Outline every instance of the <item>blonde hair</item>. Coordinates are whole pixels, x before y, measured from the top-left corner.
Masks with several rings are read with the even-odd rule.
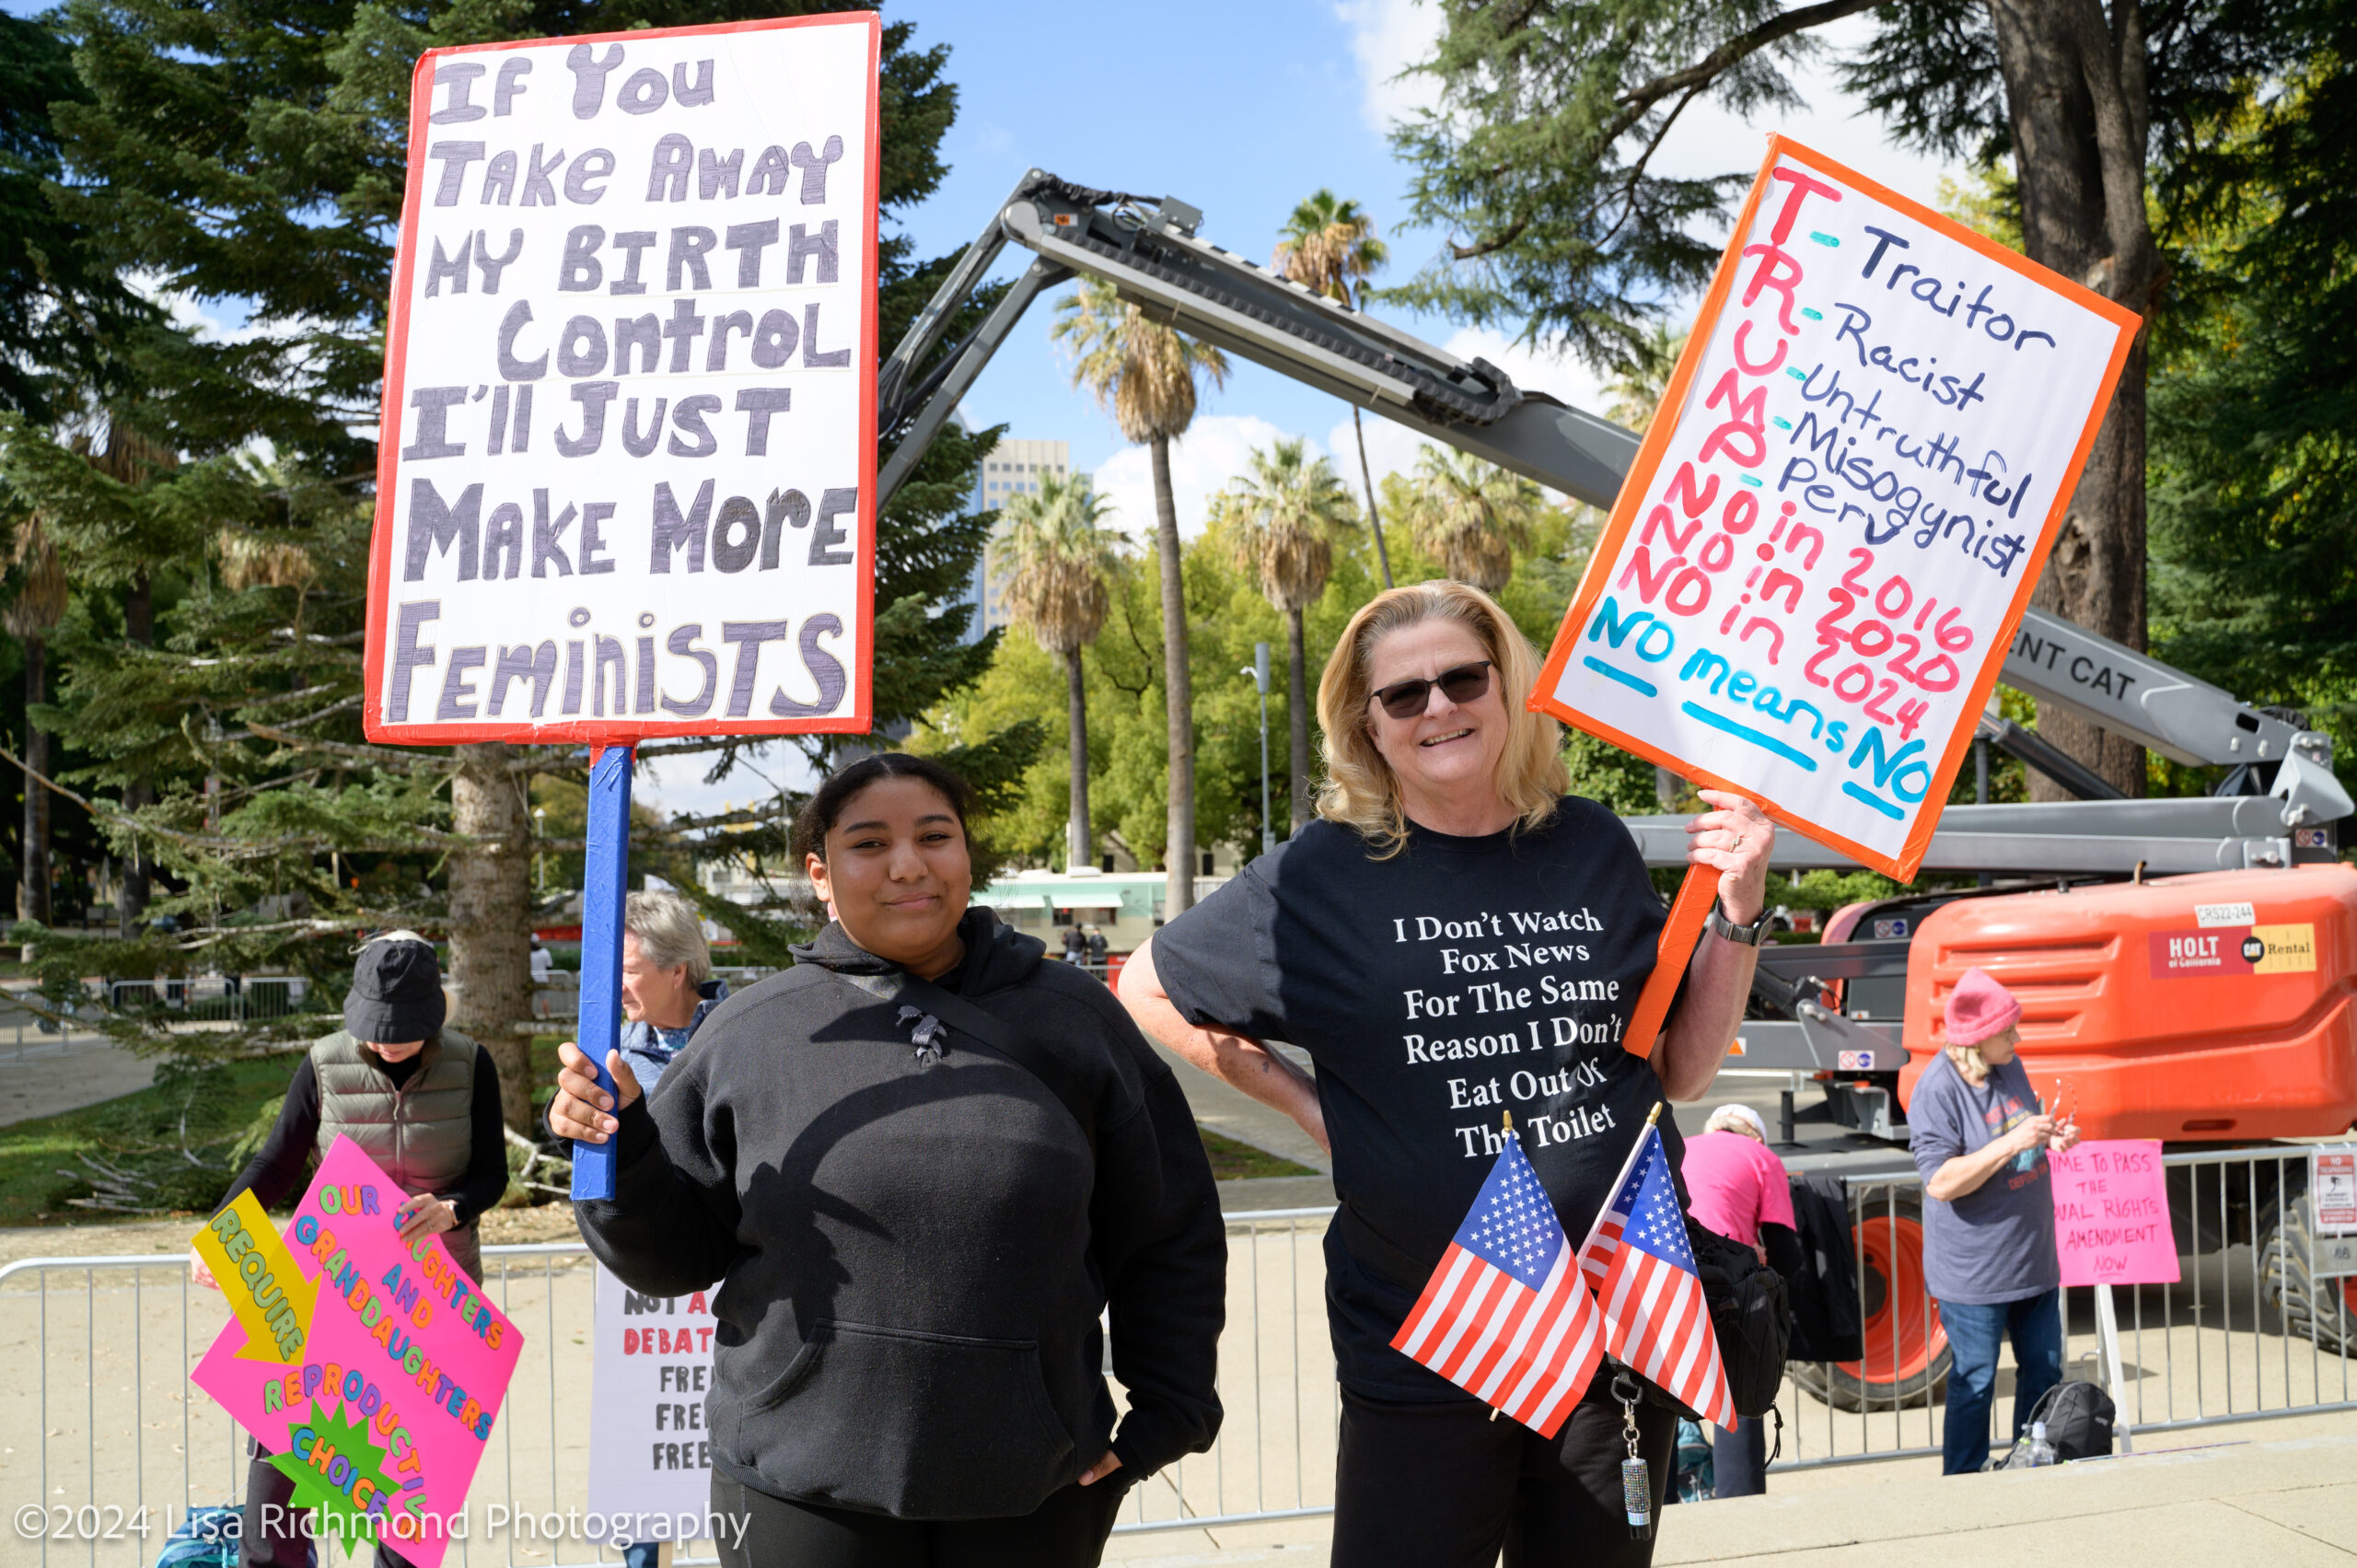
[[[1944,1044],[1943,1051],[1968,1084],[1977,1087],[1982,1086],[1989,1077],[1991,1068],[1981,1050],[1981,1041],[1969,1045]],[[2018,1026],[2011,1026],[1987,1038],[1993,1040],[2011,1034],[2018,1043]]]
[[[1485,593],[1460,582],[1439,580],[1393,588],[1373,598],[1353,617],[1328,660],[1317,691],[1325,772],[1316,805],[1320,817],[1354,829],[1386,859],[1405,846],[1407,826],[1398,779],[1375,745],[1368,711],[1372,657],[1376,645],[1391,633],[1429,621],[1450,620],[1469,629],[1490,656],[1508,720],[1507,738],[1494,781],[1500,796],[1516,814],[1515,830],[1539,828],[1551,819],[1570,782],[1561,754],[1561,726],[1552,717],[1527,710],[1524,703],[1537,678],[1539,658],[1503,609]]]
[[[1967,1083],[1976,1087],[1985,1084],[1991,1069],[1977,1045],[1964,1046],[1950,1044],[1944,1046],[1944,1053]]]

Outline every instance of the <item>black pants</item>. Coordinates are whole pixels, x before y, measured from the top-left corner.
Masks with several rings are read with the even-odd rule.
[[[1475,1401],[1422,1404],[1371,1400],[1342,1391],[1332,1568],[1493,1568],[1503,1551],[1504,1567],[1576,1565],[1580,1568],[1643,1568],[1652,1561],[1652,1540],[1631,1539],[1623,1507],[1620,1466],[1627,1456],[1621,1405],[1603,1396],[1602,1376],[1550,1440]],[[1637,1411],[1641,1455],[1650,1466],[1656,1516],[1670,1470],[1677,1423],[1673,1412],[1641,1403]]]
[[[1765,1418],[1743,1417],[1735,1430],[1717,1429],[1713,1442],[1715,1497],[1721,1499],[1766,1494],[1765,1473],[1767,1448]]]
[[[273,1465],[271,1452],[249,1438],[250,1461],[242,1516],[240,1544],[241,1568],[314,1568],[319,1557],[315,1541],[303,1533],[304,1519],[310,1511],[289,1506],[296,1482]],[[377,1568],[410,1568],[406,1561],[381,1540],[375,1548]],[[341,1562],[347,1557],[339,1544],[329,1553]]]
[[[712,1511],[726,1519],[750,1518],[740,1542],[731,1523],[716,1544],[723,1568],[1093,1568],[1098,1562],[1126,1490],[1119,1470],[1090,1487],[1066,1485],[1029,1515],[1013,1517],[941,1522],[911,1521],[784,1500],[747,1488],[715,1472],[712,1483]]]

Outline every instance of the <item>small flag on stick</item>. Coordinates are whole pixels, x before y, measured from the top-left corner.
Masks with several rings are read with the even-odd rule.
[[[1603,1355],[1603,1322],[1576,1266],[1570,1242],[1542,1186],[1507,1121],[1504,1145],[1464,1222],[1391,1345],[1504,1413],[1550,1437],[1585,1391]]]
[[[1579,1255],[1580,1272],[1594,1290],[1606,1324],[1606,1349],[1615,1357],[1702,1416],[1723,1427],[1733,1427],[1736,1415],[1660,1133],[1650,1120]]]

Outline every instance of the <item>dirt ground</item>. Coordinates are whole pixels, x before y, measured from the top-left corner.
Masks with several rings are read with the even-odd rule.
[[[202,1218],[192,1214],[177,1218],[0,1228],[0,1267],[25,1258],[154,1254],[181,1250],[198,1228]],[[490,1246],[570,1240],[578,1237],[569,1204],[561,1202],[531,1208],[493,1210],[482,1218],[482,1241]]]

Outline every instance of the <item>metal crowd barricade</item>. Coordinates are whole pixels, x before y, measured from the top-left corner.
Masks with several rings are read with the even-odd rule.
[[[287,1016],[301,1011],[309,994],[306,977],[284,975],[237,976],[203,975],[106,981],[107,1003],[113,1011],[154,1011],[188,1021],[248,1022]]]
[[[225,1414],[185,1378],[227,1316],[222,1296],[190,1285],[184,1254],[25,1260],[0,1272],[0,1504],[11,1518],[38,1504],[69,1539],[11,1537],[6,1561],[145,1568],[188,1508],[234,1502],[244,1487],[246,1447]],[[2119,1412],[2138,1434],[2278,1415],[2357,1409],[2347,1352],[2357,1349],[2357,1312],[2341,1283],[2302,1284],[2300,1237],[2284,1234],[2282,1197],[2305,1179],[2305,1149],[2259,1149],[2168,1156],[2184,1267],[2178,1286],[2116,1287],[2124,1367]],[[1302,1517],[1330,1513],[1339,1407],[1325,1317],[1321,1241],[1330,1208],[1229,1214],[1228,1314],[1219,1368],[1225,1423],[1214,1446],[1137,1483],[1125,1500],[1116,1533],[1167,1531]],[[447,1562],[522,1568],[619,1561],[616,1544],[586,1538],[590,1341],[595,1277],[580,1243],[486,1247],[487,1286],[526,1334],[523,1354],[472,1492],[470,1533]],[[1933,1304],[1899,1282],[1920,1245],[1920,1185],[1907,1178],[1852,1185],[1853,1243],[1869,1354],[1846,1367],[1794,1366],[1782,1392],[1783,1455],[1775,1469],[1796,1469],[1938,1452],[1946,1352]],[[2088,1291],[2066,1292],[2066,1375],[2102,1379]],[[2000,1374],[1998,1449],[2010,1438],[2011,1388]],[[705,1542],[677,1557],[678,1568],[714,1561]]]
[[[185,1254],[26,1259],[0,1270],[0,1507],[11,1522],[0,1562],[146,1568],[190,1508],[233,1504],[244,1493],[248,1446],[226,1415],[186,1376],[229,1317],[222,1295],[191,1284]],[[1217,1445],[1132,1487],[1117,1529],[1147,1532],[1329,1512],[1338,1409],[1325,1326],[1321,1239],[1329,1210],[1310,1209],[1230,1216],[1228,1315],[1220,1388],[1229,1415]],[[570,1242],[484,1248],[487,1289],[525,1332],[524,1351],[470,1497],[470,1535],[445,1562],[528,1568],[621,1560],[617,1544],[583,1539],[578,1522],[594,1505],[587,1495],[589,1370],[586,1358],[594,1310],[594,1276],[585,1247]],[[707,1541],[675,1557],[674,1568],[716,1562]],[[49,1509],[40,1540],[22,1529],[21,1510]]]
[[[2109,1390],[2131,1435],[2291,1414],[2357,1410],[2350,1356],[2357,1352],[2357,1296],[2344,1281],[2309,1279],[2305,1147],[2180,1152],[2164,1156],[2182,1276],[2176,1285],[2113,1285],[2123,1385]],[[1940,1453],[1949,1352],[1936,1305],[1922,1285],[1922,1181],[1911,1173],[1850,1182],[1852,1249],[1866,1353],[1859,1363],[1792,1366],[1780,1399],[1785,1456],[1774,1469],[1795,1469]],[[2063,1290],[2064,1376],[2106,1384],[2093,1286]],[[2005,1352],[1991,1413],[1992,1451],[2001,1456],[2014,1439],[2010,1351]]]

